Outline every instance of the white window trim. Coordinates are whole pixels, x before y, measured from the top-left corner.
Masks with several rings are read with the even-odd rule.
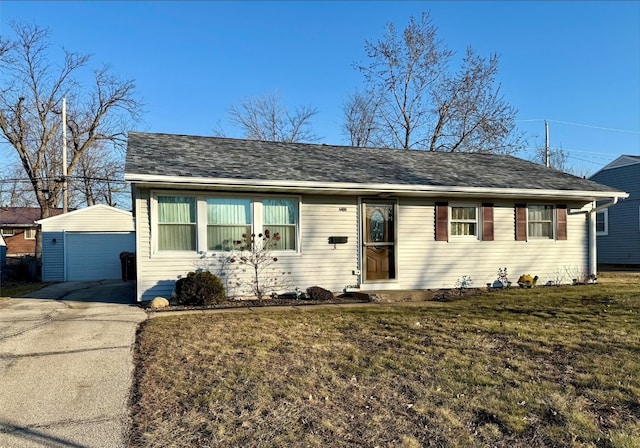
[[[297,202],[296,231],[296,250],[272,250],[280,256],[301,255],[302,251],[301,232],[301,219],[302,199],[300,195],[276,195],[233,193],[202,192],[167,190],[153,190],[150,195],[150,223],[151,227],[150,244],[152,255],[161,257],[182,256],[180,257],[191,256],[195,259],[204,254],[220,254],[229,252],[207,250],[207,199],[215,198],[238,199],[251,199],[251,232],[256,235],[263,232],[263,222],[262,199],[290,199]],[[158,208],[157,204],[158,196],[194,197],[196,202],[196,250],[175,251],[158,249]]]
[[[1,229],[1,235],[4,236],[10,237],[15,235],[15,229],[13,228],[5,228]]]
[[[448,229],[450,242],[452,240],[479,240],[482,234],[480,214],[481,212],[480,204],[476,203],[450,203],[448,209]],[[452,225],[454,221],[452,218],[452,208],[464,208],[475,208],[475,220],[455,220],[455,222],[462,222],[475,223],[476,235],[454,235],[452,229]]]
[[[26,228],[24,231],[24,239],[27,240],[35,240],[36,233],[36,229],[32,228]],[[27,236],[29,232],[33,232],[33,236]]]
[[[557,207],[555,204],[545,203],[533,203],[527,204],[526,225],[527,237],[527,241],[556,241],[557,225]],[[530,208],[535,206],[547,206],[552,207],[551,230],[552,233],[550,237],[544,236],[534,236],[530,235],[529,230],[529,222],[530,224],[529,213]],[[543,222],[541,221],[534,221],[537,222]]]
[[[599,236],[607,236],[608,234],[608,209],[604,208],[606,209],[596,212],[596,235]],[[604,217],[604,230],[602,231],[597,231],[597,214],[600,214],[598,213],[602,213]]]

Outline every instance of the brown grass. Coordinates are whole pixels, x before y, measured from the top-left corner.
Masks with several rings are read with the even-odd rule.
[[[49,283],[36,282],[16,283],[6,282],[2,282],[2,285],[0,285],[0,298],[4,298],[19,297],[23,295],[40,289],[47,285]]]
[[[640,447],[640,281],[626,277],[603,284],[577,287],[518,289],[465,296],[453,301],[343,308],[308,308],[289,311],[231,312],[156,318],[146,321],[138,334],[136,378],[132,399],[130,446],[161,447],[178,446],[261,447],[265,446],[400,447]]]

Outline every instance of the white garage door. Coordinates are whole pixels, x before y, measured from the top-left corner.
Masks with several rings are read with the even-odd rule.
[[[121,252],[135,252],[135,233],[66,233],[65,237],[66,281],[80,281],[110,279],[121,279],[121,264],[119,256]]]

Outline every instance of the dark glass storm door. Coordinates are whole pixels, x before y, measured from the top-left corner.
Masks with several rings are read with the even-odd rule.
[[[396,278],[395,265],[395,202],[364,201],[362,205],[363,209],[363,223],[362,227],[364,235],[362,239],[363,243],[364,278],[365,282],[388,280]]]

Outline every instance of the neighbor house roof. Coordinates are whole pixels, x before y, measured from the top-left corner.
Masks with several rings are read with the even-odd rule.
[[[35,227],[36,223],[34,222],[40,219],[41,209],[38,207],[0,207],[0,226],[23,227]],[[63,210],[59,208],[50,209],[50,216],[54,216],[62,214]]]
[[[272,190],[377,193],[436,195],[444,193],[470,195],[573,197],[591,200],[610,197],[626,197],[624,193],[603,185],[511,156],[471,153],[451,153],[393,149],[360,148],[314,144],[267,142],[225,138],[129,132],[125,172],[125,180],[144,184],[171,186],[187,184],[204,187],[221,187],[251,190],[268,189]]]
[[[598,172],[591,176],[592,178],[596,176],[600,172],[616,168],[626,167],[627,166],[640,164],[640,156],[630,155],[621,155],[598,171]]]

